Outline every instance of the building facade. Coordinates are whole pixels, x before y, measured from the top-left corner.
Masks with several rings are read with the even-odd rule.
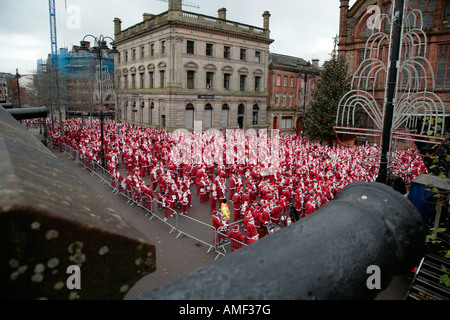
[[[282,132],[300,134],[302,133],[303,114],[306,110],[311,99],[311,94],[315,87],[315,83],[320,77],[319,60],[313,60],[312,64],[300,58],[272,53],[271,52],[270,57],[268,80],[269,78],[268,89],[269,94],[267,103],[268,107],[268,120],[270,128],[278,129]]]
[[[429,62],[432,70],[425,67],[426,74],[432,74],[434,85],[434,91],[442,101],[447,114],[450,112],[450,65],[449,61],[450,53],[450,2],[446,0],[405,0],[409,11],[418,10],[422,13],[423,30],[426,36],[426,52],[422,53]],[[350,67],[350,72],[354,75],[364,58],[366,41],[371,36],[375,26],[385,33],[390,33],[390,26],[385,21],[378,26],[373,18],[376,12],[390,14],[391,6],[391,0],[358,0],[350,8],[348,0],[340,0],[340,22],[339,33],[338,54],[345,57]],[[381,106],[384,97],[385,87],[385,74],[373,84],[375,96]],[[389,46],[385,43],[380,45],[378,58],[386,62],[389,54]],[[373,124],[368,118],[368,127],[373,129]],[[404,19],[411,19],[412,15]],[[425,45],[421,50],[425,51]]]
[[[115,80],[118,97],[118,114],[120,119],[134,123],[172,130],[184,128],[189,130],[215,128],[219,129],[236,128],[267,128],[267,114],[269,46],[273,41],[270,37],[269,25],[270,13],[264,11],[262,28],[226,20],[226,8],[218,9],[218,17],[209,16],[183,11],[181,0],[169,0],[168,11],[158,15],[144,13],[143,21],[125,30],[121,30],[121,19],[114,18],[115,41],[119,54],[115,62]]]

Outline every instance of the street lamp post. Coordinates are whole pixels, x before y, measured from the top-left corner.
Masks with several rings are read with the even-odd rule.
[[[114,40],[110,37],[106,37],[102,35],[98,37],[89,34],[89,35],[84,36],[82,41],[80,41],[80,46],[79,51],[89,51],[87,46],[88,42],[84,40],[88,37],[92,37],[95,41],[95,45],[90,52],[97,55],[99,62],[99,87],[100,109],[100,120],[101,142],[101,162],[103,168],[107,169],[104,148],[104,132],[103,95],[103,61],[102,63],[103,54],[106,53],[114,54],[119,53],[114,45],[112,45],[112,49],[109,49],[106,39],[110,39],[113,44]]]

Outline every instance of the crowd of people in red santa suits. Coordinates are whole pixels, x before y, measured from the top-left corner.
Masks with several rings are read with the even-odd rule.
[[[370,144],[350,147],[338,146],[324,146],[316,142],[309,141],[299,136],[279,134],[279,151],[281,162],[278,170],[269,175],[263,173],[264,167],[259,163],[249,162],[240,164],[237,159],[232,163],[213,164],[204,162],[189,164],[176,162],[171,159],[171,150],[176,142],[171,133],[164,130],[153,129],[107,120],[104,126],[104,141],[107,169],[114,185],[120,191],[142,198],[136,199],[148,205],[151,199],[157,199],[159,208],[165,208],[165,219],[169,218],[179,208],[181,214],[187,214],[192,204],[191,186],[195,186],[200,202],[210,202],[210,207],[213,218],[213,228],[233,239],[232,244],[234,250],[238,248],[241,242],[249,244],[267,235],[267,225],[274,224],[278,226],[289,205],[293,205],[300,216],[308,216],[335,197],[338,192],[348,184],[358,181],[374,181],[377,174],[377,156],[379,148]],[[49,135],[55,144],[64,143],[70,146],[88,161],[100,163],[101,155],[100,128],[98,120],[83,123],[80,119],[74,119],[64,124],[64,136],[58,127],[49,130]],[[396,150],[396,170],[393,174],[402,178],[406,184],[419,175],[428,172],[417,150]],[[242,232],[236,224],[230,231],[226,219],[221,218],[220,207],[224,200],[233,205],[233,221],[241,221]],[[143,181],[147,176],[151,183]],[[125,171],[119,168],[123,164]],[[287,218],[286,223],[292,223]]]

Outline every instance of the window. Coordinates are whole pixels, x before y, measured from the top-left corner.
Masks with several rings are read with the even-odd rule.
[[[207,72],[206,75],[206,88],[208,89],[212,89],[213,87],[213,81],[214,73],[212,72]]]
[[[252,121],[253,125],[259,124],[258,123],[258,117],[259,111],[259,107],[256,103],[253,107]]]
[[[286,76],[284,76],[283,86],[287,86],[288,84],[288,77]]]
[[[291,129],[292,127],[292,117],[282,117],[281,125],[281,129]]]
[[[194,108],[192,104],[188,104],[186,107],[186,111],[185,122],[186,129],[193,129],[194,127]]]
[[[281,86],[281,77],[279,74],[277,77],[277,86]]]
[[[276,93],[275,102],[275,106],[278,106],[280,103],[280,94],[278,93]]]
[[[144,87],[144,73],[140,73],[140,88],[143,89]]]
[[[187,54],[194,54],[194,43],[195,45],[194,41],[189,41],[188,39],[187,44]]]
[[[134,74],[130,75],[132,76],[132,89],[136,89],[136,75]]]
[[[287,100],[286,93],[283,94],[283,98],[282,105],[285,106],[286,106]]]
[[[206,56],[213,56],[213,44],[207,43],[206,46]]]
[[[212,127],[212,113],[213,109],[210,103],[205,106],[204,115],[204,124],[205,128],[209,128]]]
[[[436,80],[436,88],[441,89],[449,89],[450,87],[450,65],[449,61],[450,51],[450,45],[443,45],[439,47],[439,51],[437,67]]]
[[[124,89],[128,89],[128,75],[124,75]]]
[[[153,57],[154,57],[155,51],[155,46],[153,42],[151,45],[150,43],[150,56]]]
[[[222,115],[221,119],[222,123],[222,126],[228,126],[229,124],[229,106],[226,104],[225,103],[222,107]]]
[[[141,48],[141,53],[140,57],[142,60],[145,56],[145,48],[146,47],[142,46],[141,46],[140,50]]]
[[[128,51],[125,51],[125,62],[128,62]]]
[[[155,105],[154,107],[154,102],[151,102],[150,106],[149,115],[149,124],[152,125],[153,125],[153,112]]]
[[[409,1],[409,10],[417,9],[421,11],[422,13],[423,21],[423,25],[424,29],[431,29],[433,25],[433,14],[435,10],[436,2],[438,1],[432,0],[411,0],[413,1]],[[409,18],[412,22],[412,17],[408,16],[407,18]]]
[[[165,71],[160,71],[160,88],[165,88]]]
[[[132,59],[133,61],[136,60],[136,49],[132,49]]]
[[[260,90],[260,83],[261,77],[259,76],[255,76],[255,92],[259,92]]]
[[[143,113],[145,106],[145,102],[142,102],[141,104],[141,108],[139,112],[140,114],[140,122],[143,123],[144,123],[144,116],[143,118],[144,112]]]
[[[193,71],[187,71],[187,88],[190,89],[194,89],[194,80],[195,72]]]
[[[224,58],[227,59],[231,59],[231,48],[228,46],[224,46]]]
[[[246,61],[246,49],[240,49],[240,60],[245,61]]]
[[[149,72],[149,87],[150,89],[154,88],[154,72]]]
[[[224,90],[230,90],[230,82],[231,74],[224,74]]]
[[[245,87],[246,79],[247,76],[245,75],[240,75],[240,91],[245,91]]]
[[[162,41],[162,52],[161,52],[163,55],[166,54],[166,41]]]
[[[260,63],[261,61],[261,53],[260,51],[256,51],[255,54],[255,62]]]
[[[294,77],[291,77],[290,80],[290,87],[294,87],[295,83]]]

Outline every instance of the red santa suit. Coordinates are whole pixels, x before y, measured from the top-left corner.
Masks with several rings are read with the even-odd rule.
[[[243,193],[241,199],[242,197],[242,203],[247,202],[249,204],[251,204],[251,201],[249,195],[247,193]]]
[[[197,185],[199,188],[200,203],[205,202],[206,194],[206,183],[204,179],[205,178],[201,178]]]
[[[228,238],[231,239],[231,252],[232,252],[241,248],[243,243],[245,243],[245,238],[239,230],[239,226],[238,225],[234,225],[232,231],[228,233]]]
[[[181,198],[180,205],[181,203],[181,213],[183,214],[187,214],[187,210],[189,202],[188,199],[188,193],[186,188],[184,188],[183,191]]]
[[[229,184],[230,192],[229,196],[229,200],[232,200],[235,194],[236,186],[236,179],[234,175],[230,178]]]
[[[233,198],[234,212],[234,221],[236,221],[240,220],[240,214],[242,202],[241,192],[236,192]]]
[[[247,226],[246,235],[246,242],[244,242],[248,245],[252,243],[257,241],[259,238],[259,234],[255,226],[254,218],[252,217],[251,217],[248,222]]]
[[[279,226],[279,222],[281,217],[282,208],[281,205],[277,204],[271,211],[270,214],[271,222],[278,226]]]
[[[142,184],[141,188],[141,192],[143,196],[143,198],[144,206],[149,210],[151,210],[151,204],[154,197],[154,195],[151,188],[149,184],[145,185],[146,184]]]
[[[305,213],[304,211],[305,216],[307,216],[311,214],[315,211],[315,208],[312,200],[308,201],[305,205]]]
[[[211,192],[210,204],[211,210],[212,211],[216,210],[217,206],[218,195],[217,191],[216,186],[217,185],[213,184]]]
[[[219,228],[224,226],[224,223],[221,218],[219,212],[215,210],[213,213],[212,220],[212,227],[215,232],[215,235],[213,243],[216,243],[217,239],[218,241],[218,236],[217,232],[219,231]]]
[[[263,208],[261,216],[262,216],[262,221],[263,221],[261,229],[260,237],[263,237],[267,235],[267,230],[266,226],[270,223],[270,221],[269,204],[265,204]]]

